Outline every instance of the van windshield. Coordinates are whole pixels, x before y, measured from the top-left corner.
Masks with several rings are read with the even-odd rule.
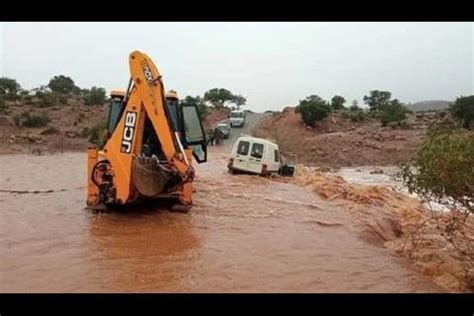
[[[261,159],[263,156],[263,148],[264,148],[263,144],[257,143],[253,143],[251,152],[251,156],[255,158]]]
[[[241,118],[243,117],[243,113],[241,112],[231,112],[230,117],[233,118]]]

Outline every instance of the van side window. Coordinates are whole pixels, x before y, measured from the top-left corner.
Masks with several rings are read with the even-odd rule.
[[[278,150],[274,150],[274,160],[275,162],[279,162],[279,152]]]
[[[261,159],[263,156],[263,148],[264,148],[263,144],[257,143],[253,143],[251,152],[251,156],[255,158]]]
[[[238,145],[237,154],[242,155],[247,155],[249,151],[250,143],[247,141],[240,141]]]

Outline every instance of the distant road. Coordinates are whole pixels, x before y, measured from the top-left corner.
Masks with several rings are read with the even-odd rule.
[[[250,135],[252,127],[261,119],[269,115],[268,113],[247,113],[246,115],[246,119],[245,126],[242,128],[231,128],[231,131],[229,139],[224,140],[224,143],[226,147],[230,147],[234,144],[238,137],[240,137],[242,133],[243,134]],[[224,122],[228,121],[228,119],[221,121]]]

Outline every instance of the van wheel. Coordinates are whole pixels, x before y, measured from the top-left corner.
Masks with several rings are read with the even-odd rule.
[[[232,169],[233,168],[228,168],[228,172],[234,175],[237,173],[236,170]]]

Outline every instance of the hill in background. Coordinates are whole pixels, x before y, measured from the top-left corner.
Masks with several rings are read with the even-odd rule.
[[[423,101],[410,104],[407,104],[407,107],[411,110],[415,112],[429,111],[438,110],[444,110],[448,109],[449,105],[450,105],[451,101],[437,100],[431,100],[429,101]]]

